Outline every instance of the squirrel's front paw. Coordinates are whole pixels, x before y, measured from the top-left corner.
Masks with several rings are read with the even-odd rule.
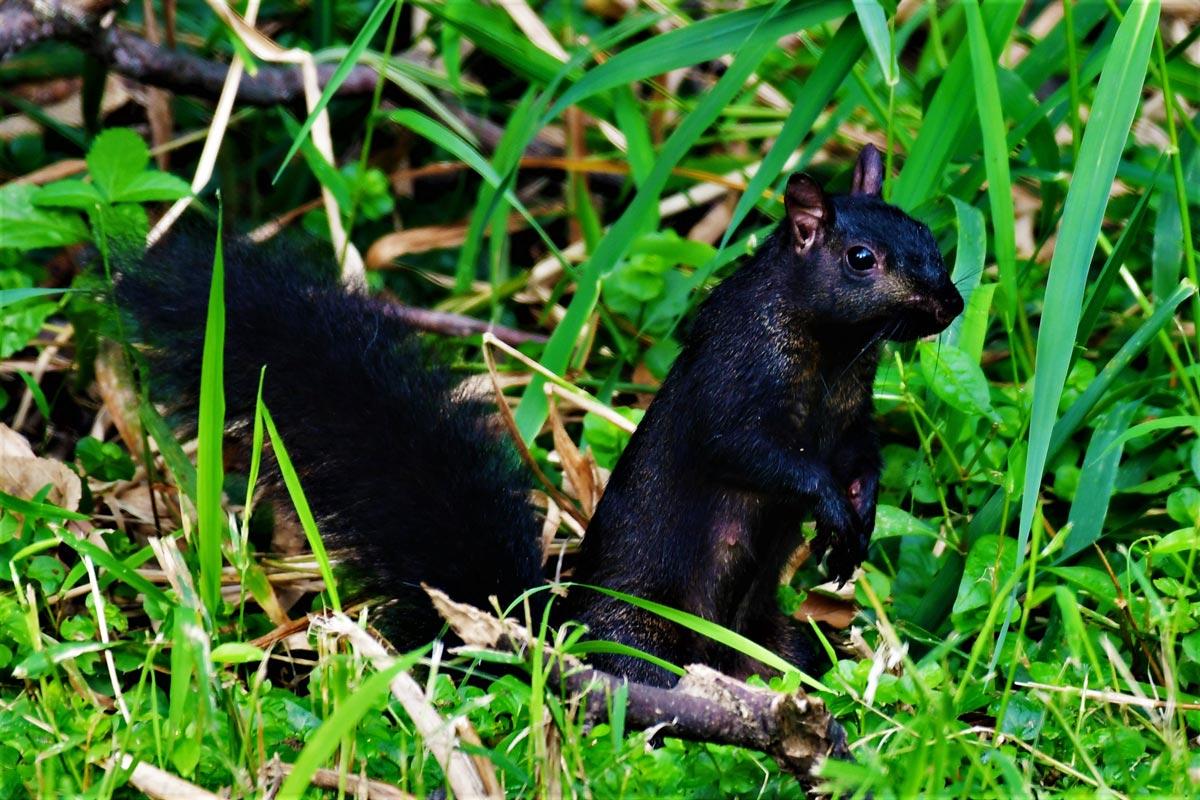
[[[833,503],[819,505],[816,512],[817,534],[810,544],[814,558],[824,558],[829,577],[843,583],[851,577],[856,569],[866,558],[871,531],[861,517],[853,486],[844,509]]]
[[[834,541],[828,548],[825,562],[830,578],[843,584],[852,577],[856,569],[866,559],[869,542],[869,533],[856,531],[847,534]]]

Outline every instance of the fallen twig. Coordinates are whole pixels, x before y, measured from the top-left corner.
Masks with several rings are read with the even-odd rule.
[[[820,699],[810,697],[800,690],[787,694],[752,686],[701,665],[687,666],[687,673],[674,688],[666,689],[631,682],[585,666],[581,661],[561,654],[546,654],[545,671],[548,684],[581,697],[587,719],[596,723],[607,719],[610,694],[623,685],[627,686],[626,723],[629,727],[654,728],[659,734],[687,740],[746,747],[764,752],[807,787],[815,784],[813,770],[828,757],[852,761],[843,727],[830,714]],[[523,627],[511,620],[502,620],[470,606],[453,602],[442,592],[426,587],[436,609],[469,648],[524,654],[531,650],[532,638]]]

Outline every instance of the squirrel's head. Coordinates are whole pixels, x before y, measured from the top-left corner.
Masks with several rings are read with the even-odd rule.
[[[851,192],[845,195],[828,195],[816,180],[800,172],[788,180],[785,198],[786,217],[782,233],[795,255],[788,267],[796,305],[818,323],[835,328],[849,328],[898,341],[906,341],[943,331],[963,309],[962,297],[951,282],[943,258],[928,227],[881,199],[883,164],[879,152],[868,143],[861,152],[854,171]]]

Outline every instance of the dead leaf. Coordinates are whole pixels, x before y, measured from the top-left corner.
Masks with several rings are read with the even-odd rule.
[[[552,400],[549,407],[549,415],[555,447],[564,475],[563,490],[579,502],[583,513],[590,518],[599,500],[600,481],[592,453],[583,454],[567,433],[558,410],[558,404]]]
[[[850,601],[827,595],[814,592],[810,592],[793,617],[798,620],[805,623],[810,619],[840,629],[844,629],[850,626],[858,611],[857,605]]]
[[[97,388],[120,436],[130,453],[140,460],[144,450],[144,439],[139,414],[140,401],[133,388],[133,381],[120,346],[106,339],[101,345],[95,366]]]
[[[66,465],[61,462],[35,456],[26,439],[5,425],[0,424],[0,491],[30,501],[48,485],[53,486],[46,498],[47,502],[71,511],[78,509],[82,494],[82,485],[78,476]]]
[[[466,239],[469,223],[465,223],[419,227],[384,235],[373,242],[366,255],[366,264],[369,269],[379,269],[391,266],[391,262],[404,255],[460,246]],[[514,212],[507,217],[506,228],[509,233],[523,230],[528,224],[521,214]],[[532,216],[539,217],[562,212],[562,205],[550,205],[529,210]]]

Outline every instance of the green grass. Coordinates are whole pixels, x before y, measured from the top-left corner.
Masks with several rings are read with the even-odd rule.
[[[875,388],[885,464],[875,545],[856,588],[855,657],[841,656],[817,692],[847,727],[857,763],[826,763],[822,780],[841,797],[1186,796],[1200,791],[1191,743],[1200,735],[1200,465],[1195,234],[1200,174],[1196,46],[1175,46],[1189,23],[1153,2],[915,4],[899,19],[891,2],[769,2],[722,13],[702,2],[606,20],[568,2],[534,4],[568,61],[548,53],[497,4],[416,2],[432,21],[420,39],[441,61],[387,58],[385,42],[409,46],[408,18],[387,2],[281,3],[259,16],[286,45],[386,64],[384,88],[363,99],[323,98],[336,140],[332,167],[303,138],[307,126],[271,109],[240,108],[223,142],[217,177],[226,219],[248,227],[301,207],[329,185],[360,252],[393,230],[465,223],[465,242],[409,255],[367,280],[428,308],[471,308],[496,323],[546,332],[549,342],[521,349],[602,402],[626,405],[664,372],[703,292],[766,232],[788,162],[840,187],[862,141],[889,146],[886,197],[930,224],[969,303],[964,316],[936,341],[886,351]],[[69,247],[93,240],[104,258],[146,233],[147,211],[187,193],[197,153],[174,150],[169,175],[151,169],[136,105],[95,136],[65,120],[0,147],[0,421],[17,428],[43,462],[20,462],[51,487],[0,490],[0,796],[137,796],[124,756],[218,792],[339,795],[305,786],[324,768],[352,795],[362,775],[422,796],[448,784],[433,734],[414,720],[426,712],[388,695],[387,677],[412,666],[432,712],[474,729],[456,744],[505,795],[798,797],[801,787],[758,752],[668,740],[656,749],[626,726],[618,696],[608,723],[584,728],[573,700],[549,689],[542,669],[488,680],[493,664],[431,650],[383,667],[361,648],[327,636],[273,634],[288,592],[328,575],[328,557],[268,558],[249,544],[249,521],[218,506],[219,494],[249,504],[253,488],[220,474],[220,385],[207,381],[197,470],[109,353],[96,367],[97,341],[119,332],[86,278],[67,296],[45,288]],[[553,481],[562,480],[541,376],[511,391],[521,434]],[[110,424],[92,441],[97,370],[105,386],[125,387],[131,406],[106,389],[106,406],[158,444],[155,470],[133,474]],[[78,63],[70,45],[51,44],[0,63],[2,97],[33,76]],[[181,47],[214,59],[232,51],[204,3],[180,4]],[[715,206],[678,201],[706,176],[741,184],[703,244],[682,238]],[[567,414],[567,432],[607,462],[624,440],[608,422]],[[8,180],[86,154],[90,182],[68,178],[37,189]],[[181,137],[209,125],[209,105],[178,97],[174,124]],[[520,158],[548,142],[562,145],[567,170],[531,170]],[[478,338],[453,344],[463,371],[482,370]],[[80,499],[65,512],[48,499],[69,494],[64,462],[82,478]],[[153,507],[123,494],[130,479],[159,487]],[[296,226],[327,237],[325,209],[300,214]],[[496,125],[490,138],[455,114],[463,109]],[[255,441],[279,444],[264,407]],[[141,8],[122,7],[119,22],[139,31]],[[311,605],[342,604],[333,582]],[[408,169],[435,168],[408,193]],[[547,633],[546,648],[573,638],[569,630]],[[795,588],[822,580],[805,567]],[[215,306],[209,343],[220,352]],[[297,768],[279,776],[274,758]]]

